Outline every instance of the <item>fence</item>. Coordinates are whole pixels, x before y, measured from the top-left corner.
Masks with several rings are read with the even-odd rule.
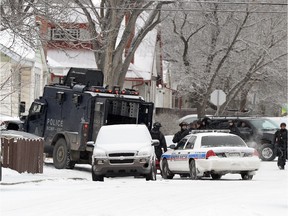
[[[43,145],[43,139],[30,140],[32,139],[18,139],[10,138],[12,139],[5,138],[1,138],[2,156],[3,162],[2,166],[8,168],[18,171],[20,173],[24,172],[33,173],[43,173],[43,150],[44,152]]]

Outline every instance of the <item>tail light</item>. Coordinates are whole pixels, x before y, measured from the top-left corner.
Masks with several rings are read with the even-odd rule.
[[[82,130],[83,138],[84,142],[87,142],[88,138],[89,124],[88,123],[84,123],[83,126]]]
[[[254,148],[253,156],[255,156],[259,157],[259,154],[257,150],[255,149]]]
[[[212,156],[216,156],[215,152],[213,150],[209,150],[206,154],[206,159],[207,159]]]

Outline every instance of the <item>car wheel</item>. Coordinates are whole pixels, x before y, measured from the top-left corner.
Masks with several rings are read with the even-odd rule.
[[[244,173],[242,174],[241,175],[242,179],[245,180],[252,180],[253,176],[254,175],[249,175],[248,173]]]
[[[165,158],[162,162],[162,177],[165,179],[173,179],[174,175],[169,169],[167,160]]]
[[[191,160],[189,164],[190,175],[190,179],[194,180],[198,179],[197,174],[197,172],[195,162],[194,160]]]
[[[215,180],[219,180],[222,176],[223,175],[217,174],[211,174],[212,179]]]
[[[92,181],[99,181],[103,182],[104,180],[104,176],[102,175],[96,175],[93,170],[93,165],[91,170],[92,176]]]
[[[260,146],[259,151],[259,156],[261,160],[266,161],[271,161],[275,159],[276,155],[276,151],[274,150],[274,146],[271,144],[262,144],[264,145]]]
[[[53,153],[53,163],[56,169],[72,168],[68,166],[70,166],[72,165],[70,159],[70,155],[68,149],[67,144],[65,140],[66,139],[61,138],[59,139],[58,139],[54,148]]]
[[[149,173],[146,177],[146,181],[151,181],[149,180],[155,181],[156,180],[156,176],[157,172],[156,164],[153,162],[151,165],[151,169]]]

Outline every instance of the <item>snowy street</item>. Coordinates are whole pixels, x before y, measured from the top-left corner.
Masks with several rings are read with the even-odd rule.
[[[4,167],[2,181],[0,185],[1,196],[0,198],[1,216],[24,215],[30,216],[43,215],[95,215],[99,216],[142,215],[199,215],[256,216],[287,215],[288,211],[288,177],[287,166],[285,171],[278,169],[276,160],[269,162],[262,162],[260,170],[256,174],[252,181],[242,181],[240,175],[225,175],[219,180],[206,179],[193,181],[187,178],[181,178],[177,175],[173,180],[164,180],[157,174],[157,181],[147,181],[143,178],[126,177],[122,178],[105,178],[103,182],[93,182],[91,178],[90,165],[76,165],[75,170],[56,170],[51,162],[45,164],[43,174],[20,174]]]

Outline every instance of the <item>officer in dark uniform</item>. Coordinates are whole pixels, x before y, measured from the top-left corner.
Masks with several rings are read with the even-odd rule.
[[[228,127],[229,131],[230,129],[230,133],[240,136],[241,136],[239,129],[238,129],[233,120],[229,120],[228,123],[229,124]]]
[[[179,131],[174,135],[173,140],[172,138],[173,143],[177,143],[183,138],[187,135],[189,134],[188,123],[186,122],[182,122],[178,125],[181,127],[180,131]]]
[[[162,127],[161,123],[157,122],[155,122],[151,131],[150,132],[152,139],[156,139],[159,140],[159,145],[157,146],[155,146],[155,153],[158,160],[160,161],[161,156],[163,153],[163,149],[165,153],[167,151],[167,147],[165,138],[161,131],[160,132],[160,127]]]
[[[285,123],[281,123],[280,126],[280,130],[277,130],[275,133],[275,142],[276,148],[278,152],[278,159],[277,164],[280,170],[284,170],[285,168],[286,159],[287,155],[287,132],[286,125]]]

